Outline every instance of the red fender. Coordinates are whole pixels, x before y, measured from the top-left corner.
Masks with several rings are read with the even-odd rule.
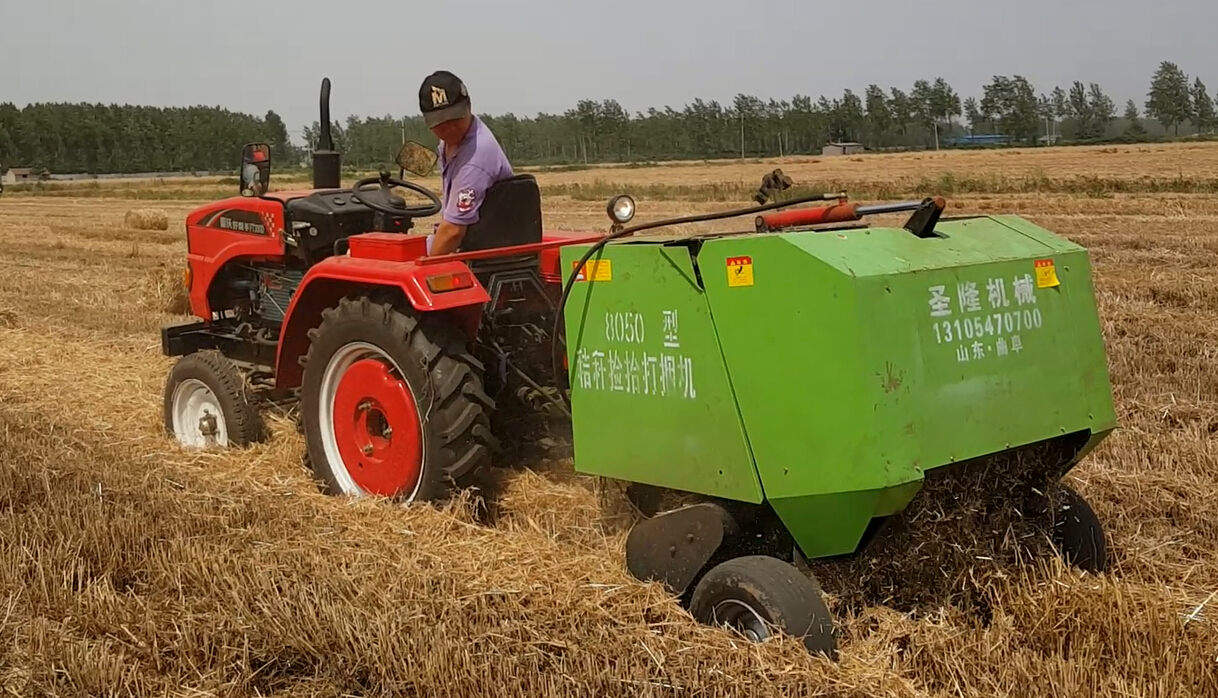
[[[421,266],[413,261],[396,261],[339,255],[322,260],[308,270],[289,305],[282,328],[276,361],[276,387],[288,389],[301,385],[303,370],[299,363],[309,344],[308,331],[320,325],[322,310],[336,305],[346,295],[373,287],[399,288],[417,311],[428,313],[442,312],[453,315],[453,320],[472,338],[478,332],[483,304],[490,302],[489,294],[474,276],[467,265],[460,261],[446,261]],[[441,282],[435,291],[427,282]]]

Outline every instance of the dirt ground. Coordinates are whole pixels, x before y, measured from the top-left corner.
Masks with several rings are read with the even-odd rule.
[[[347,501],[320,495],[301,467],[302,440],[288,421],[277,418],[270,442],[239,453],[188,453],[161,434],[161,389],[170,361],[160,355],[158,327],[167,320],[185,249],[181,219],[200,200],[149,201],[56,195],[4,194],[0,208],[0,686],[12,695],[283,696],[409,695],[416,696],[1010,696],[1178,698],[1218,694],[1218,486],[1218,198],[1191,194],[1068,195],[1047,193],[952,197],[953,212],[1016,212],[1091,249],[1121,429],[1069,477],[1106,523],[1113,565],[1106,575],[1085,575],[1049,560],[1002,566],[978,559],[959,573],[989,605],[985,619],[950,600],[933,611],[909,615],[878,603],[841,616],[841,659],[836,665],[808,656],[794,640],[749,645],[725,631],[699,626],[655,586],[635,583],[623,569],[620,504],[560,462],[512,473],[496,528],[477,526],[461,502],[442,509]],[[941,172],[998,172],[1027,165],[1059,178],[1099,173],[1152,189],[1156,179],[1213,178],[1218,148],[1130,148],[921,155]],[[540,174],[564,183],[580,176],[623,182],[759,179],[771,164]],[[817,167],[850,168],[851,179],[917,176],[917,160],[910,155],[782,166],[797,177],[824,176]],[[544,202],[547,228],[604,228],[604,203],[550,197]],[[166,231],[127,229],[123,217],[132,206],[160,207],[172,221]],[[707,202],[639,200],[640,219],[711,210]]]

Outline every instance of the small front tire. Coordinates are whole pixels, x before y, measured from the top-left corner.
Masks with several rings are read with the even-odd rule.
[[[690,612],[699,621],[709,625],[726,625],[738,631],[752,642],[760,642],[772,636],[771,626],[801,640],[810,652],[823,654],[836,661],[837,651],[834,624],[817,582],[791,564],[770,556],[758,555],[730,559],[710,569],[696,585],[690,604]]]
[[[229,447],[244,447],[262,440],[263,432],[261,417],[251,388],[232,362],[217,350],[205,350],[182,356],[169,371],[163,391],[163,419],[166,432],[187,448]]]

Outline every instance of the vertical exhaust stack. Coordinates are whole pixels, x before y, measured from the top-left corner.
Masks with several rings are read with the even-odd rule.
[[[329,104],[330,90],[330,78],[323,78],[320,99],[320,129],[319,138],[316,150],[312,153],[313,175],[313,189],[332,189],[341,187],[341,155],[335,150],[332,136]]]

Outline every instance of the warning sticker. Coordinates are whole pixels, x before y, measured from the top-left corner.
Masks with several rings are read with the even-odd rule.
[[[576,276],[576,281],[580,282],[587,281],[590,277],[592,282],[606,282],[611,280],[611,260],[588,260]],[[578,260],[571,263],[574,270],[578,265]]]
[[[745,287],[754,285],[753,266],[751,257],[745,256],[740,257],[731,257],[726,260],[728,283],[729,287]]]
[[[1036,283],[1038,288],[1046,288],[1059,286],[1060,282],[1056,274],[1055,266],[1052,259],[1043,259],[1034,261],[1036,276]]]

